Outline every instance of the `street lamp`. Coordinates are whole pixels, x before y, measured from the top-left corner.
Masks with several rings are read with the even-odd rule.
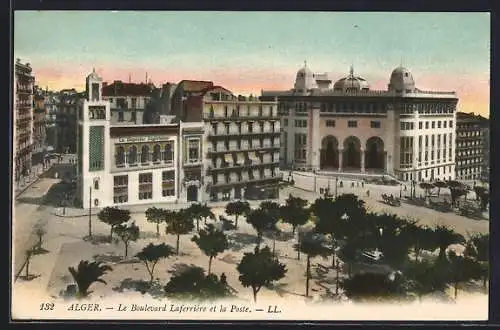
[[[336,177],[335,180],[335,197],[337,198],[338,181],[338,177]]]
[[[400,185],[400,192],[399,197],[402,198],[402,188],[403,184],[401,182]]]

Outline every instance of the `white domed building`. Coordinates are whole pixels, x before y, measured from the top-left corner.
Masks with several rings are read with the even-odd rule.
[[[403,181],[413,181],[446,180],[455,178],[455,119],[458,99],[455,92],[425,91],[418,89],[414,78],[410,70],[401,66],[395,68],[390,74],[387,90],[373,90],[367,80],[355,73],[352,66],[348,75],[337,80],[332,86],[327,74],[316,74],[305,64],[297,73],[294,89],[279,91],[262,91],[262,100],[277,97],[282,128],[280,160],[282,168],[310,171],[319,171],[336,176],[391,176]]]

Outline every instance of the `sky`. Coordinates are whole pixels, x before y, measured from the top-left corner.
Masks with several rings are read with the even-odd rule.
[[[474,112],[489,117],[490,39],[490,15],[486,13],[324,12],[238,12],[80,11],[16,11],[14,18],[14,57],[31,64],[37,85],[54,90],[69,88],[84,89],[85,78],[94,68],[105,81],[111,82],[115,80],[144,82],[147,76],[156,85],[168,82],[176,83],[184,79],[209,80],[230,90],[235,94],[260,95],[261,90],[286,90],[293,87],[297,70],[304,66],[304,60],[315,73],[328,73],[333,82],[347,75],[352,64],[355,74],[367,79],[373,89],[386,90],[392,70],[401,65],[411,70],[417,87],[422,90],[455,91],[459,99],[459,111]]]

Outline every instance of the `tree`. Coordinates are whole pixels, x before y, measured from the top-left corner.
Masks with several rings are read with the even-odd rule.
[[[95,282],[100,282],[104,284],[108,284],[101,277],[109,271],[112,271],[112,267],[106,265],[102,265],[101,262],[91,262],[82,260],[79,263],[77,268],[69,267],[68,269],[76,283],[78,287],[78,296],[83,298],[88,296],[92,291],[88,291],[91,284]]]
[[[446,182],[440,181],[436,181],[435,183],[434,181],[434,186],[438,189],[437,194],[439,196],[440,196],[440,192],[441,188],[446,188],[448,186]]]
[[[458,290],[458,285],[463,282],[466,282],[472,279],[477,279],[481,278],[481,265],[477,262],[471,258],[467,258],[462,256],[457,255],[454,251],[449,251],[448,255],[449,263],[449,272],[451,276],[449,280],[453,283],[454,291],[454,299],[457,300]]]
[[[310,268],[311,258],[316,256],[320,256],[325,257],[330,253],[330,249],[325,246],[326,241],[323,235],[312,232],[309,232],[304,234],[296,248],[307,255],[306,272],[306,297],[309,297],[309,283],[311,275],[310,272]]]
[[[297,226],[303,225],[308,221],[309,215],[306,210],[307,200],[298,197],[294,197],[290,194],[286,200],[284,205],[280,207],[280,214],[284,222],[290,224],[292,227],[292,233],[295,233]]]
[[[145,213],[147,221],[153,223],[157,224],[156,225],[157,236],[160,236],[159,225],[161,223],[165,221],[165,210],[159,208],[153,207],[151,207],[147,209]]]
[[[269,248],[267,246],[262,249],[256,247],[253,253],[245,253],[242,259],[236,268],[240,274],[239,279],[241,283],[244,287],[252,287],[254,301],[256,302],[258,293],[262,287],[270,285],[273,281],[277,281],[284,277],[287,271],[285,265],[280,263],[276,258],[274,258]]]
[[[489,192],[487,188],[480,186],[475,186],[474,189],[476,196],[476,200],[479,200],[480,202],[481,209],[482,211],[486,211],[488,203],[489,203]]]
[[[260,208],[253,210],[247,215],[246,220],[256,230],[257,234],[257,247],[259,247],[262,240],[262,236],[264,231],[272,228],[275,224],[275,220],[270,212]]]
[[[192,266],[173,276],[164,288],[165,292],[168,297],[176,298],[184,301],[201,300],[211,300],[216,298],[220,298],[232,296],[232,291],[225,281],[221,281],[216,275],[212,274],[205,276],[204,270],[201,268],[196,266]]]
[[[439,291],[444,292],[447,286],[449,279],[449,270],[447,262],[414,261],[407,264],[404,270],[404,276],[415,283],[414,290],[421,299],[423,295]]]
[[[207,218],[214,219],[215,219],[215,214],[212,212],[210,207],[206,204],[206,203],[202,205],[200,209],[200,215],[203,219],[204,220],[204,224],[206,224]]]
[[[150,276],[150,283],[154,282],[153,281],[154,275],[154,270],[158,262],[162,259],[167,258],[171,256],[175,253],[173,247],[164,243],[155,245],[151,243],[145,247],[138,253],[136,255],[137,258],[144,263]]]
[[[436,244],[439,248],[439,254],[438,258],[444,260],[446,257],[446,250],[450,245],[455,244],[465,244],[465,238],[461,235],[455,232],[451,229],[443,225],[439,225],[434,229],[435,239]]]
[[[33,232],[38,238],[38,242],[37,246],[35,250],[41,251],[42,250],[43,250],[42,244],[42,240],[44,236],[45,236],[47,232],[46,227],[46,222],[41,220],[39,220],[35,225],[33,231]]]
[[[407,241],[413,248],[414,253],[415,257],[415,261],[419,260],[421,250],[426,250],[433,251],[437,246],[436,244],[434,230],[427,226],[422,226],[418,225],[416,221],[410,221],[403,227],[402,232],[403,236]]]
[[[176,212],[174,210],[169,216],[169,220],[167,221],[166,234],[173,234],[177,236],[176,247],[176,254],[179,255],[179,247],[180,235],[188,234],[190,232],[194,229],[193,219],[191,218],[189,213],[184,208]]]
[[[199,231],[199,236],[195,235],[191,240],[196,243],[203,253],[209,257],[209,261],[208,274],[211,274],[211,269],[212,259],[216,257],[220,253],[228,248],[228,241],[226,236],[223,231],[216,230],[214,224],[207,224],[206,229]]]
[[[369,273],[357,274],[352,277],[342,280],[340,285],[348,298],[355,300],[363,300],[404,298],[406,294],[404,279],[396,274],[392,280],[387,274],[367,272]]]
[[[346,214],[346,210],[342,208],[342,206],[331,198],[327,197],[315,199],[315,201],[311,206],[312,213],[317,217],[317,221],[315,229],[318,233],[327,234],[331,235],[332,249],[332,268],[335,268],[336,250],[338,245],[338,241],[344,238],[344,234],[343,229],[345,228],[342,217]]]
[[[196,230],[199,231],[199,222],[202,218],[205,212],[204,209],[204,205],[203,205],[199,203],[193,203],[195,204],[191,204],[186,210],[186,213],[194,220],[196,220]]]
[[[452,205],[456,205],[457,200],[462,196],[466,196],[468,192],[468,187],[459,181],[451,180],[447,182],[447,185],[450,190],[450,194]]]
[[[134,221],[129,227],[125,224],[121,224],[115,227],[114,231],[120,238],[123,242],[125,246],[125,257],[126,259],[128,255],[128,251],[129,243],[132,241],[136,241],[139,237],[140,231],[138,226],[137,226]]]
[[[465,257],[471,258],[477,262],[481,265],[481,271],[483,282],[484,289],[486,287],[489,276],[489,234],[475,234],[470,236],[467,241],[466,246],[464,253]]]
[[[429,196],[432,189],[435,187],[434,184],[426,182],[421,182],[419,185],[421,189],[423,189],[425,192],[425,197]]]
[[[234,201],[236,202],[231,202],[227,204],[226,203],[225,213],[228,215],[234,215],[235,217],[235,227],[237,230],[238,226],[238,220],[239,216],[243,215],[247,215],[249,214],[251,210],[250,205],[248,202],[244,201]]]
[[[115,227],[121,224],[128,222],[130,219],[130,211],[117,208],[118,207],[106,207],[98,213],[99,220],[111,226],[110,233],[110,242],[112,239],[112,235]]]

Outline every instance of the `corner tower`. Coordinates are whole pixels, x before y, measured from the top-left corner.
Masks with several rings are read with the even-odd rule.
[[[86,97],[79,109],[78,136],[78,144],[77,148],[78,158],[78,183],[79,199],[82,204],[83,208],[98,207],[102,204],[109,205],[110,201],[102,200],[108,196],[112,195],[106,189],[112,189],[112,185],[109,184],[110,156],[110,145],[109,141],[110,131],[110,103],[102,99],[102,89],[103,81],[93,69],[93,72],[86,77]]]

